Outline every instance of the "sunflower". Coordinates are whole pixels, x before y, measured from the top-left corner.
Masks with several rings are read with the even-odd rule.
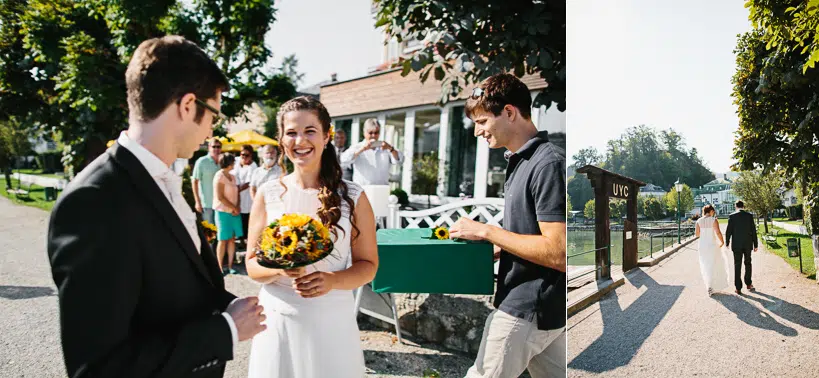
[[[295,230],[282,234],[276,246],[276,250],[283,256],[290,255],[294,253],[297,247],[298,243],[298,236]]]
[[[273,250],[276,243],[275,230],[270,228],[266,228],[263,232],[260,244],[260,249],[266,251]]]
[[[433,237],[438,239],[439,240],[445,240],[449,238],[449,232],[447,228],[442,226],[441,227],[435,228],[433,232]]]

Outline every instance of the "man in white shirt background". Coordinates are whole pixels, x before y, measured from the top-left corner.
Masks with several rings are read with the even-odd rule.
[[[400,165],[403,161],[403,154],[385,141],[378,141],[381,128],[376,118],[366,119],[364,126],[364,140],[351,146],[340,157],[342,168],[353,166],[353,181],[360,185],[389,185],[390,167],[394,165]]]
[[[340,165],[341,163],[341,155],[349,148],[346,146],[347,140],[347,134],[343,129],[339,129],[335,130],[335,134],[333,143],[335,147],[336,151],[336,155],[339,160]],[[346,167],[342,166],[343,175],[342,179],[352,181],[353,174],[353,170],[351,166]]]
[[[242,226],[244,233],[243,243],[246,242],[246,237],[248,229],[249,215],[253,200],[250,190],[251,181],[254,171],[259,167],[253,160],[253,148],[249,145],[243,145],[240,153],[240,157],[231,173],[236,177],[239,188],[240,197],[239,201],[240,213],[242,220]]]
[[[278,164],[277,154],[278,155],[276,147],[272,145],[265,145],[260,148],[259,153],[262,162],[262,166],[255,170],[250,181],[250,194],[251,198],[255,198],[258,191],[263,184],[271,180],[278,179],[281,174],[281,169]]]

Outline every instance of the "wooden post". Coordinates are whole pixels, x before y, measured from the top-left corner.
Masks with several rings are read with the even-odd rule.
[[[610,184],[606,177],[602,175],[597,175],[592,179],[592,183],[595,193],[595,232],[596,266],[597,270],[596,279],[611,279],[609,255],[605,247],[610,247],[611,242],[610,237],[610,217],[609,198],[607,192],[608,185]]]
[[[628,197],[626,201],[626,220],[624,223],[623,246],[623,271],[625,272],[637,266],[638,240],[637,211],[637,197],[638,189],[636,185],[630,184],[629,187]],[[629,234],[632,237],[628,238]]]

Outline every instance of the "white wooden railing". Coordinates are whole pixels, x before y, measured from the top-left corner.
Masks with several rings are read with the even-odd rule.
[[[504,214],[504,200],[497,198],[469,199],[458,201],[428,209],[415,211],[409,210],[400,210],[397,196],[391,195],[389,199],[389,210],[387,220],[387,228],[419,228],[422,221],[429,227],[436,227],[444,225],[450,227],[461,217],[465,217],[501,227]],[[403,220],[407,222],[407,227],[403,227]],[[467,212],[468,207],[472,207],[471,211]]]

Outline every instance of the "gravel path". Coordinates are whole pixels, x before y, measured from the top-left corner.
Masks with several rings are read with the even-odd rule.
[[[0,196],[0,377],[66,377],[61,352],[56,289],[52,281],[45,249],[48,213],[38,209],[17,205]],[[373,329],[365,319],[360,320],[362,341],[369,377],[421,377],[426,369],[434,369],[444,377],[462,377],[474,360],[474,356],[451,352],[432,345],[415,343],[412,338],[404,337],[405,345],[396,343],[393,333]],[[235,360],[228,363],[225,378],[245,378],[250,342],[243,342],[237,348]],[[260,287],[244,275],[227,276],[227,288],[238,296],[256,295]]]
[[[756,294],[743,290],[742,297],[733,293],[733,286],[724,294],[715,294],[713,298],[708,297],[699,270],[697,243],[693,243],[656,267],[640,269],[626,276],[626,283],[598,303],[569,318],[568,349],[569,377],[604,375],[608,377],[689,377],[693,376],[754,377],[817,377],[819,366],[815,351],[819,334],[819,285],[799,275],[778,256],[762,251],[753,254],[753,275]]]

